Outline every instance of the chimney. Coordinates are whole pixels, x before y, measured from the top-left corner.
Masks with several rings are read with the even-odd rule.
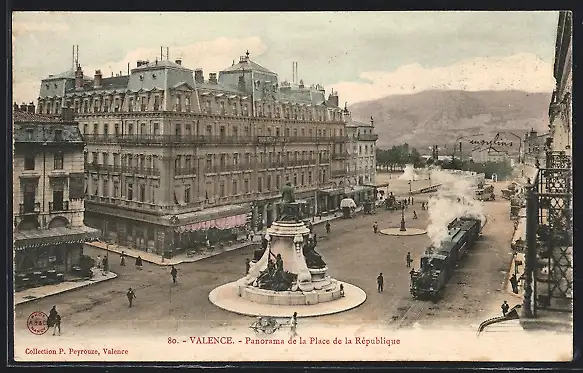
[[[75,74],[75,88],[78,89],[78,90],[83,88],[83,80],[84,78],[82,69],[80,65],[78,65]]]
[[[181,65],[182,64],[182,60],[180,59],[176,59],[175,62],[176,64]]]
[[[35,106],[33,102],[30,102],[27,107],[28,111],[28,113],[34,114],[35,112]]]
[[[20,110],[24,112],[28,111],[27,110],[27,105],[24,103],[23,102],[20,106]]]
[[[94,88],[98,88],[102,86],[102,75],[101,70],[96,70],[94,76]]]
[[[204,83],[203,69],[196,69],[195,72],[195,82],[198,83]]]
[[[213,84],[217,84],[217,74],[215,73],[210,73],[209,76],[209,83]]]

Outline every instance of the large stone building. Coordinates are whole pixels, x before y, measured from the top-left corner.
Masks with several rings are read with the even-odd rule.
[[[353,120],[350,113],[345,106],[344,113],[346,124],[346,131],[349,139],[348,150],[349,161],[348,166],[349,183],[352,185],[374,185],[376,173],[376,143],[379,135],[374,133],[374,123],[372,117],[370,123],[365,123]]]
[[[550,124],[549,127],[549,142],[550,148],[554,151],[565,151],[571,158],[572,154],[572,56],[572,13],[567,11],[560,12],[555,51],[554,75],[556,82],[556,87],[553,93],[549,109]]]
[[[522,149],[523,153],[521,158],[528,164],[534,166],[537,160],[541,163],[545,158],[546,143],[549,133],[542,134],[538,134],[533,128],[530,131],[526,133],[523,140],[523,144]]]
[[[51,270],[55,272],[67,274],[78,261],[82,253],[82,242],[99,238],[99,231],[84,226],[84,177],[83,154],[84,144],[77,122],[36,114],[34,104],[14,107],[13,195],[14,251],[15,273],[28,281],[33,281],[32,274],[36,272],[39,282],[44,270]],[[30,271],[30,276],[23,276]]]
[[[71,107],[87,142],[85,155],[86,175],[86,221],[88,225],[103,228],[109,238],[124,246],[170,255],[178,247],[188,247],[211,229],[225,230],[246,224],[246,216],[252,216],[251,223],[255,229],[262,229],[276,218],[280,190],[287,180],[296,187],[296,198],[307,199],[313,208],[312,213],[328,213],[339,206],[341,184],[346,182],[346,144],[348,140],[337,95],[333,93],[326,97],[323,87],[278,81],[278,75],[252,61],[248,53],[225,70],[210,74],[206,81],[200,68],[194,71],[183,66],[180,60],[137,61],[137,66],[126,75],[103,77],[101,71],[96,71],[92,79],[85,76],[79,64],[77,70],[43,79],[37,109],[42,113],[57,113],[64,107]]]

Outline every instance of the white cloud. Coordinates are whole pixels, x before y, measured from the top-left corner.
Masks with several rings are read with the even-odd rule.
[[[29,32],[40,32],[38,31],[47,32],[65,32],[69,30],[69,25],[65,23],[55,22],[48,22],[44,21],[38,22],[33,22],[13,21],[12,26],[13,35],[17,35]]]
[[[255,37],[237,39],[231,38],[221,38],[180,46],[169,46],[171,61],[181,58],[184,66],[193,69],[202,68],[207,79],[210,72],[217,72],[230,66],[234,56],[244,55],[248,48],[251,57],[263,54],[268,49],[259,37]],[[160,47],[156,48],[141,48],[131,51],[121,60],[83,66],[84,74],[92,77],[96,69],[101,70],[104,77],[121,72],[126,75],[129,62],[131,69],[135,68],[137,60],[147,60],[154,61],[156,57],[160,59]],[[36,101],[40,87],[40,80],[46,77],[34,77],[27,74],[25,79],[15,78],[13,85],[14,102],[24,102]],[[53,71],[55,75],[63,71]]]
[[[433,68],[425,68],[418,64],[404,65],[391,72],[377,71],[361,73],[360,78],[367,81],[366,83],[354,82],[341,82],[328,86],[328,90],[332,88],[339,93],[342,102],[346,101],[351,104],[362,101],[372,100],[396,94],[410,94],[433,89],[477,91],[484,90],[520,90],[530,92],[552,92],[555,86],[552,64],[546,63],[535,55],[528,53],[521,53],[513,56],[500,58],[493,57],[462,60],[449,66]]]

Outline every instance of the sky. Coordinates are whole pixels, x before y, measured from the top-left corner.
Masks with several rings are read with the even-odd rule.
[[[72,69],[72,45],[79,45],[79,61],[86,75],[93,76],[95,70],[100,69],[104,76],[127,71],[128,61],[132,69],[139,59],[153,60],[160,55],[160,46],[168,47],[170,60],[181,58],[185,66],[192,69],[202,68],[207,79],[209,74],[228,67],[248,50],[252,60],[278,74],[280,80],[292,81],[292,62],[298,62],[298,76],[306,85],[322,84],[329,93],[332,88],[339,93],[341,103],[354,103],[382,98],[394,94],[410,94],[430,89],[493,90],[522,90],[530,92],[552,92],[555,83],[552,74],[558,12],[327,12],[187,13],[128,12],[110,13],[84,12],[14,12],[12,26],[13,48],[13,95],[16,102],[37,102],[40,79]]]

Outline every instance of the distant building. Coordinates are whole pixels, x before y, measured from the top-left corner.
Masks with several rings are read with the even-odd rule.
[[[376,173],[376,142],[378,139],[378,134],[374,133],[374,123],[372,119],[370,123],[365,123],[353,120],[350,113],[345,106],[344,112],[344,119],[346,122],[346,132],[349,139],[347,156],[349,160],[348,165],[348,179],[350,185],[374,184]]]
[[[337,94],[333,92],[326,97],[325,89],[319,85],[305,86],[303,82],[279,82],[277,74],[251,60],[248,53],[219,73],[210,73],[206,81],[201,69],[192,70],[184,66],[181,60],[140,61],[125,75],[106,77],[98,69],[92,78],[86,77],[78,64],[76,70],[42,79],[39,97],[39,113],[59,113],[63,108],[72,108],[87,144],[84,156],[87,212],[86,219],[88,225],[105,230],[108,238],[121,245],[159,254],[164,252],[175,254],[204,241],[208,232],[250,226],[259,231],[277,218],[277,204],[282,186],[288,181],[295,186],[297,199],[304,199],[311,203],[313,213],[327,213],[339,208],[341,184],[346,177],[346,144],[348,140]]]
[[[471,157],[474,163],[479,163],[494,162],[492,163],[503,162],[510,159],[507,153],[491,148],[481,148],[472,151]]]
[[[537,158],[540,162],[544,162],[545,156],[546,140],[548,136],[548,133],[543,134],[539,135],[533,128],[527,134],[526,132],[523,142],[523,153],[522,157],[527,164],[534,165]]]
[[[28,105],[14,106],[13,199],[13,217],[14,229],[15,273],[53,269],[64,274],[70,271],[72,266],[78,263],[85,241],[99,238],[99,231],[84,226],[84,178],[83,155],[84,143],[77,122],[34,113],[36,107],[32,103]]]

